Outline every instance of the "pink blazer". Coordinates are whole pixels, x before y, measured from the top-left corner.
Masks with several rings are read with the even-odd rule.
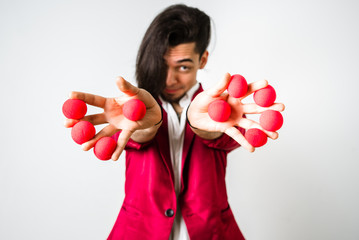
[[[167,115],[164,111],[162,124],[155,138],[148,143],[140,144],[130,140],[126,147],[126,171],[125,198],[121,210],[110,234],[107,240],[153,240],[168,240],[171,232],[175,214],[178,209],[174,185],[172,165],[171,165],[167,125]],[[228,152],[239,146],[236,142],[225,134],[216,140],[204,140],[195,135],[187,124],[185,131],[182,164],[181,190],[178,201],[191,239],[196,240],[216,239],[221,240],[240,240],[244,238],[236,223],[227,199],[225,179]],[[117,138],[120,132],[113,136]],[[200,88],[196,95],[203,90]]]

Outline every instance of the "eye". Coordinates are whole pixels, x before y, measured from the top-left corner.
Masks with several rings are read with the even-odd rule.
[[[180,66],[180,71],[189,71],[190,69],[190,67],[183,65],[184,66]]]

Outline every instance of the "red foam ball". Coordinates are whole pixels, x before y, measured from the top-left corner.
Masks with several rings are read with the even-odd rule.
[[[262,89],[256,91],[253,96],[256,104],[262,107],[268,107],[272,105],[275,102],[276,98],[276,93],[273,87],[269,85],[268,86]]]
[[[64,115],[69,119],[80,119],[84,117],[87,111],[87,106],[85,102],[81,100],[77,99],[67,99],[63,105],[62,110]]]
[[[212,102],[211,102],[208,107],[208,113],[211,119],[218,122],[223,122],[227,121],[231,114],[231,108],[229,104],[226,101],[222,100],[216,100]]]
[[[115,140],[113,138],[109,137],[103,137],[97,141],[94,147],[94,153],[97,158],[101,160],[107,160],[111,159],[111,157],[116,148],[117,144]]]
[[[260,124],[265,130],[272,131],[276,131],[280,129],[282,127],[283,123],[283,117],[281,113],[277,111],[273,110],[266,110],[266,111],[262,113],[259,120]]]
[[[123,113],[126,118],[133,121],[137,121],[142,119],[145,116],[146,112],[146,108],[145,104],[141,101],[137,99],[132,99],[128,101],[123,105]]]
[[[82,144],[90,140],[95,136],[96,132],[95,128],[93,124],[87,121],[80,121],[74,125],[71,131],[71,134],[72,138],[76,143],[81,144]]]
[[[248,129],[245,134],[245,137],[248,142],[254,147],[260,147],[266,144],[267,142],[267,136],[262,130],[255,128],[251,128],[253,129]]]
[[[229,95],[235,98],[239,98],[244,96],[247,93],[248,87],[246,79],[242,76],[238,74],[234,74],[236,75],[232,75],[230,82],[227,88]]]

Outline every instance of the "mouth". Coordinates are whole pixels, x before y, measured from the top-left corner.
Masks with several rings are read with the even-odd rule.
[[[163,90],[165,91],[164,92],[168,94],[174,94],[180,90],[180,88],[175,89],[171,89],[167,88]]]

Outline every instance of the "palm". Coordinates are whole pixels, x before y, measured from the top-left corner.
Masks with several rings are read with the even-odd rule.
[[[160,114],[157,107],[157,103],[153,97],[146,91],[139,89],[138,94],[130,96],[126,95],[118,98],[107,98],[104,108],[104,112],[107,122],[114,126],[118,129],[133,131],[150,127],[154,125],[159,122]],[[142,120],[136,121],[132,121],[123,116],[123,104],[131,99],[140,99],[146,106],[146,114]]]
[[[226,129],[237,124],[243,116],[243,109],[241,101],[235,98],[231,97],[227,94],[222,94],[221,96],[215,97],[211,96],[205,91],[198,94],[191,104],[191,108],[192,107],[198,110],[194,111],[191,117],[191,121],[192,125],[197,126],[201,126],[201,129],[206,131],[213,132],[225,132]],[[213,120],[209,117],[208,110],[208,105],[215,100],[219,100],[220,99],[226,101],[231,107],[231,114],[228,120],[224,122],[217,122]]]
[[[117,103],[115,98],[108,98],[105,105],[104,110],[104,114],[107,121],[110,124],[118,129],[125,129],[130,131],[134,131],[141,128],[141,126],[138,121],[131,121],[124,117],[122,109],[123,105],[122,103],[121,105]]]

